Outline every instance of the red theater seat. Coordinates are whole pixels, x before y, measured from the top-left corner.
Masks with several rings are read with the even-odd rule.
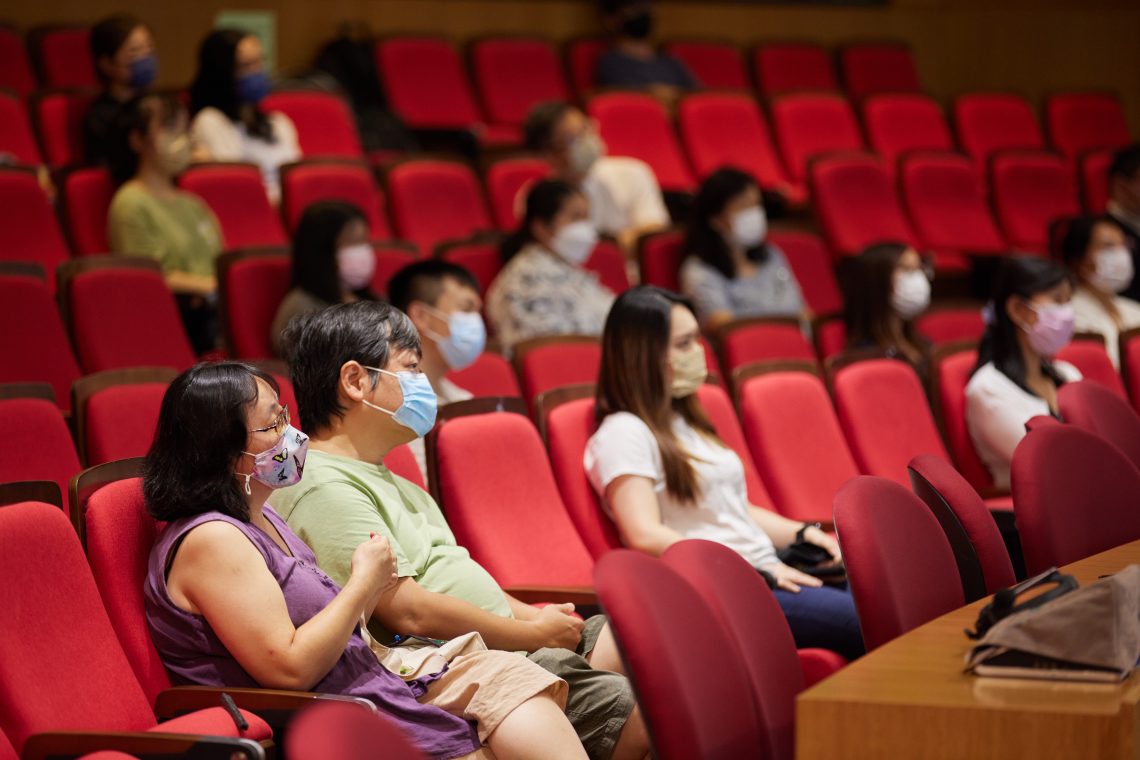
[[[858,125],[849,103],[839,95],[813,93],[781,96],[772,105],[772,124],[784,163],[794,181],[803,181],[808,172],[808,165],[812,158],[830,152],[863,150],[863,142]]]
[[[411,244],[393,240],[373,243],[373,249],[376,261],[373,277],[370,287],[374,294],[387,296],[388,285],[397,272],[420,258],[418,250]]]
[[[1046,146],[1034,111],[1025,99],[1016,95],[999,93],[974,93],[959,96],[954,103],[954,115],[959,143],[966,152],[971,155],[980,168],[984,169],[992,156],[997,152],[1013,149],[1039,150]]]
[[[82,125],[94,95],[91,91],[59,90],[48,90],[36,93],[32,97],[30,108],[34,127],[39,140],[42,155],[49,166],[56,168],[85,162]]]
[[[390,229],[386,218],[384,197],[369,166],[361,161],[306,161],[281,167],[281,211],[287,231],[294,233],[306,208],[317,201],[336,200],[353,204],[366,216],[372,240],[390,238]]]
[[[22,98],[30,94],[37,85],[27,53],[23,38],[15,27],[0,23],[0,88],[9,89]]]
[[[888,164],[894,166],[903,154],[915,150],[950,151],[954,149],[953,138],[940,105],[932,97],[917,93],[884,93],[868,96],[862,103],[863,124],[867,132],[869,146],[887,160]]]
[[[675,131],[664,106],[651,96],[633,92],[615,92],[593,97],[588,106],[588,114],[598,121],[600,135],[606,144],[609,154],[617,156],[629,156],[640,159],[652,168],[662,189],[668,191],[692,191],[696,184],[689,166],[681,150]]]
[[[1086,92],[1057,93],[1048,97],[1045,104],[1045,119],[1051,145],[1063,155],[1073,161],[1089,151],[1099,149],[1117,149],[1125,147],[1132,141],[1124,111],[1119,99],[1111,93]]]
[[[995,488],[992,476],[977,454],[967,428],[965,388],[977,362],[977,351],[973,346],[949,345],[934,354],[931,371],[932,382],[931,395],[932,403],[958,470],[978,492],[986,492]]]
[[[1095,434],[1117,447],[1136,467],[1140,468],[1140,416],[1120,397],[1094,382],[1084,381],[1064,384],[1058,391],[1058,402],[1061,414],[1066,423],[1072,424]]]
[[[403,731],[388,719],[357,706],[340,703],[318,702],[300,714],[291,725],[285,744],[288,756],[294,760],[322,760],[333,757],[343,760],[370,760],[376,756],[377,749],[382,748],[384,760],[428,760],[413,744]]]
[[[279,111],[288,116],[295,126],[302,155],[307,159],[331,157],[358,159],[363,158],[363,152],[353,115],[349,106],[342,97],[326,92],[325,91],[276,91],[265,97],[259,107],[265,112]]]
[[[476,397],[522,397],[515,373],[510,363],[499,354],[484,351],[472,365],[462,370],[452,370],[446,374],[447,379],[471,393]]]
[[[943,344],[966,341],[980,341],[985,327],[981,305],[973,305],[963,307],[937,306],[924,313],[916,319],[916,330],[936,346]]]
[[[169,384],[177,375],[176,369],[143,367],[97,373],[80,379],[73,387],[73,406],[80,457],[85,467],[146,455],[154,438],[162,399]]]
[[[483,110],[489,122],[516,128],[521,127],[534,105],[544,102],[569,100],[569,92],[556,51],[549,41],[537,38],[493,37],[476,40],[470,47],[471,72],[481,99]]]
[[[704,88],[724,90],[749,90],[750,85],[740,51],[733,43],[712,41],[686,40],[676,40],[665,43],[662,47],[664,53],[681,61]]]
[[[493,240],[470,239],[444,243],[436,247],[435,256],[465,268],[474,276],[479,285],[480,297],[484,298],[488,289],[503,266],[500,250],[500,242]]]
[[[820,45],[809,43],[772,43],[759,46],[753,53],[753,66],[755,79],[760,93],[766,98],[797,91],[838,91],[838,86],[833,65],[828,52]]]
[[[519,157],[499,160],[491,164],[483,174],[495,227],[506,232],[513,231],[519,224],[520,213],[525,203],[525,195],[524,190],[534,183],[547,177],[551,170],[550,166],[545,160],[531,157]]]
[[[41,27],[31,30],[28,36],[28,46],[38,70],[42,86],[49,88],[70,88],[95,87],[99,85],[90,50],[90,28],[86,26],[57,25]]]
[[[539,394],[560,386],[596,382],[601,360],[601,348],[599,339],[593,336],[571,335],[561,335],[527,340],[516,345],[514,349],[514,363],[524,397],[530,404]]]
[[[922,88],[916,64],[911,49],[904,43],[881,42],[853,44],[841,47],[837,55],[841,77],[848,95],[857,102],[876,93],[921,92]]]
[[[30,396],[18,397],[6,397],[0,394],[0,422],[5,432],[5,454],[0,460],[0,483],[37,480],[51,481],[59,485],[61,494],[66,494],[70,479],[80,471],[80,463],[67,424],[57,406],[49,400]]]
[[[571,40],[567,43],[565,52],[568,72],[575,93],[579,100],[586,98],[596,87],[596,77],[598,62],[609,47],[609,41],[599,37],[582,37]]]
[[[42,163],[41,155],[32,132],[31,124],[25,107],[23,98],[16,94],[0,90],[0,154],[7,154],[19,164],[35,166]],[[2,61],[4,30],[0,27],[0,61]]]
[[[842,296],[832,266],[832,260],[819,237],[809,232],[786,229],[771,230],[766,241],[781,250],[787,258],[809,308],[817,315],[835,314],[843,310]]]
[[[40,265],[48,276],[48,285],[55,290],[55,268],[68,257],[69,253],[50,201],[41,187],[34,170],[20,168],[0,169],[0,261],[23,261]]]
[[[1122,399],[1127,399],[1127,393],[1120,375],[1116,369],[1106,351],[1103,340],[1099,335],[1088,334],[1087,336],[1078,335],[1058,353],[1057,359],[1073,364],[1081,372],[1084,379],[1096,383],[1109,390]]]
[[[613,241],[606,238],[598,242],[589,258],[582,265],[585,270],[590,271],[598,275],[599,282],[614,293],[619,295],[629,289],[631,285],[629,279],[624,251]]]
[[[816,212],[831,250],[838,256],[854,256],[867,246],[879,242],[898,242],[914,246],[916,237],[904,214],[889,169],[878,157],[868,154],[850,154],[818,158],[810,168],[810,182]]]
[[[1100,214],[1105,212],[1109,195],[1108,184],[1108,174],[1115,153],[1110,150],[1097,150],[1086,154],[1080,161],[1079,169],[1082,200],[1085,210],[1092,214]]]
[[[681,256],[681,249],[684,233],[679,230],[668,230],[642,236],[638,242],[638,260],[641,284],[652,285],[679,292],[679,271],[682,263]]]
[[[0,383],[47,383],[51,385],[58,405],[66,411],[70,409],[70,387],[80,372],[52,294],[42,279],[32,276],[0,273],[0,324],[8,326],[0,332]]]
[[[115,188],[108,171],[101,167],[85,167],[66,171],[58,182],[60,213],[74,253],[81,256],[108,252],[110,248],[107,232],[107,219]]]
[[[288,292],[291,279],[291,261],[289,255],[278,249],[226,252],[217,259],[219,299],[219,309],[227,335],[227,344],[233,357],[251,360],[274,357],[270,332],[278,307]]]
[[[492,224],[478,179],[468,166],[456,162],[424,159],[407,161],[394,166],[388,173],[387,181],[392,222],[398,236],[416,243],[422,251],[429,251],[443,240],[465,238],[477,232],[492,229]]]
[[[903,202],[918,239],[927,249],[979,254],[1000,254],[1006,250],[1005,241],[993,217],[984,181],[974,162],[962,155],[946,153],[921,153],[904,157],[899,168],[899,184]]]
[[[991,166],[991,185],[995,210],[1010,247],[1015,250],[1045,254],[1049,251],[1048,230],[1054,220],[1079,214],[1080,208],[1072,172],[1063,159],[1048,153],[1023,153],[1009,152],[994,157]]]
[[[721,363],[727,375],[731,376],[734,370],[754,362],[781,360],[803,360],[814,362],[815,356],[813,348],[804,335],[798,319],[792,318],[742,318],[724,325],[719,331]]]
[[[260,170],[252,164],[212,163],[193,165],[178,177],[178,184],[182,189],[197,195],[205,201],[219,221],[226,249],[233,249],[283,245],[288,241],[279,216],[272,206],[266,193]]]

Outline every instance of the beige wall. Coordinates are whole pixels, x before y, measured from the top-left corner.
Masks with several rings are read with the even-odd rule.
[[[879,8],[790,7],[687,0],[659,3],[661,37],[700,36],[728,38],[745,46],[765,39],[798,38],[834,43],[863,38],[898,38],[913,44],[926,88],[943,100],[963,91],[988,88],[1016,90],[1036,100],[1052,89],[1087,87],[1111,88],[1123,96],[1134,135],[1140,132],[1140,4],[1134,0],[899,0]],[[217,12],[224,9],[266,9],[278,12],[279,62],[284,71],[304,67],[342,19],[365,19],[377,33],[432,30],[460,41],[492,32],[537,33],[560,39],[597,30],[593,3],[581,0],[203,0],[157,3],[140,0],[22,0],[0,14],[23,28],[51,22],[89,22],[114,10],[132,11],[150,22],[159,40],[163,85],[183,85],[192,75],[194,50]]]

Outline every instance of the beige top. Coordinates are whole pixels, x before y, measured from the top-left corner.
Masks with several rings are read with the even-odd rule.
[[[124,184],[113,197],[108,214],[108,236],[113,252],[146,256],[156,259],[161,265],[164,273],[179,272],[205,276],[215,276],[215,260],[222,248],[222,236],[215,216],[199,197],[186,192],[176,190],[168,197],[157,196],[140,183],[133,180]]]
[[[1123,328],[1118,328],[1115,320],[1090,291],[1082,286],[1077,288],[1071,301],[1075,317],[1075,331],[1097,333],[1105,338],[1107,352],[1115,367],[1119,368],[1119,333],[1140,326],[1140,303],[1121,296],[1114,296],[1113,302],[1121,318]]]

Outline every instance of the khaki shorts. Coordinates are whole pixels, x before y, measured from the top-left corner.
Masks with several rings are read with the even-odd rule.
[[[574,650],[551,648],[540,649],[528,655],[529,659],[568,684],[569,694],[565,711],[591,760],[609,760],[635,703],[631,687],[626,677],[616,673],[593,669],[585,658],[591,653],[606,622],[605,616],[597,615],[586,620],[578,647]]]

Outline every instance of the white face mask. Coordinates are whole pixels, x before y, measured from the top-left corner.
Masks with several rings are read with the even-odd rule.
[[[1097,251],[1095,255],[1095,269],[1088,279],[1092,285],[1103,292],[1115,294],[1121,292],[1129,287],[1134,277],[1134,263],[1130,250],[1123,246],[1114,246]]]
[[[764,209],[760,206],[753,206],[734,213],[730,221],[730,232],[731,242],[735,245],[746,250],[759,246],[765,238],[767,233],[767,221]]]
[[[353,292],[369,286],[375,270],[375,255],[371,246],[366,243],[339,248],[336,254],[339,281],[342,289]]]
[[[574,266],[580,266],[589,258],[598,241],[598,234],[592,223],[586,219],[565,225],[555,233],[550,245],[551,249],[560,257]]]
[[[905,320],[909,320],[922,313],[929,306],[931,293],[931,282],[923,271],[910,271],[895,274],[893,278],[891,305],[895,312]]]

